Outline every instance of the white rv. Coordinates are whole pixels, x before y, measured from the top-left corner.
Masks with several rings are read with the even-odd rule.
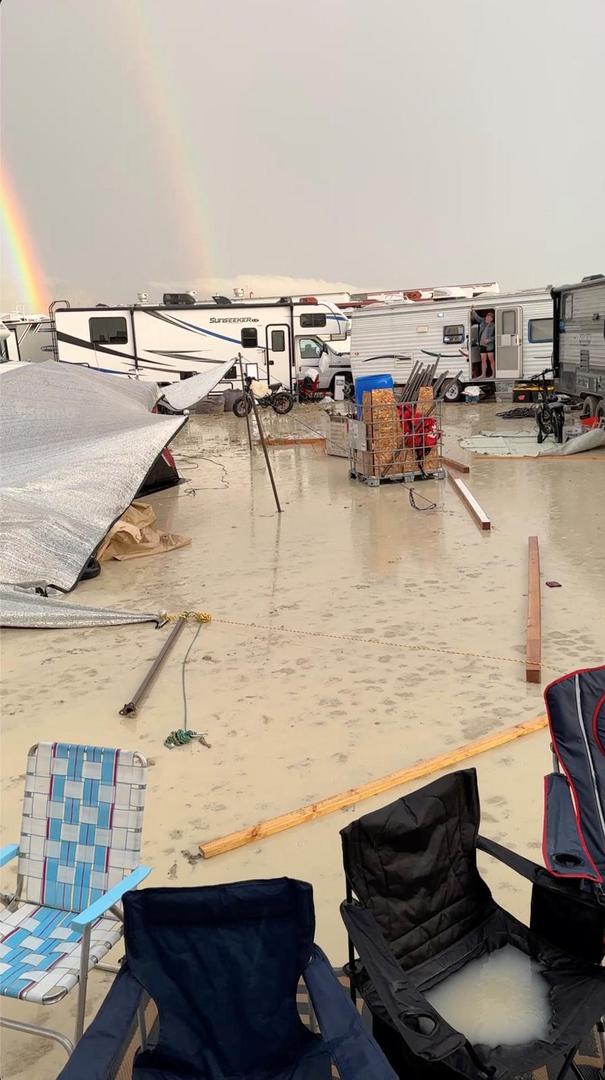
[[[375,373],[391,373],[396,384],[405,384],[415,361],[429,363],[439,356],[437,375],[447,371],[452,375],[461,374],[446,393],[447,400],[456,401],[469,383],[493,388],[494,381],[512,381],[533,376],[551,364],[553,335],[553,301],[549,290],[530,290],[512,294],[496,294],[445,300],[439,297],[426,302],[374,305],[352,312],[351,365],[354,378]],[[489,310],[495,314],[495,371],[482,380],[479,344],[479,324],[473,316],[480,318]]]
[[[47,316],[37,315],[26,316],[14,313],[0,315],[2,324],[7,330],[6,338],[3,334],[3,355],[5,359],[10,361],[41,362],[52,359],[53,353],[52,330],[51,321]]]
[[[553,288],[555,319],[554,370],[558,389],[583,401],[583,415],[605,418],[605,275],[593,275],[583,279],[580,283]]]
[[[206,370],[209,364],[223,363],[241,352],[246,368],[271,383],[279,382],[290,389],[301,368],[310,367],[310,354],[329,347],[329,340],[346,340],[351,322],[335,304],[309,297],[299,302],[285,297],[274,303],[235,300],[219,297],[210,302],[196,303],[190,294],[166,294],[161,305],[144,303],[128,306],[55,309],[57,357],[60,361],[89,366],[95,369],[161,383],[169,383]],[[231,383],[239,387],[239,372],[235,366],[228,371],[221,390]]]

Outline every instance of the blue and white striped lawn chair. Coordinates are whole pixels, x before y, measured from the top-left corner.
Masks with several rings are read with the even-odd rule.
[[[0,895],[0,995],[43,1005],[55,1004],[78,985],[78,999],[74,1043],[81,1039],[84,1023],[88,973],[122,937],[123,929],[119,901],[126,891],[134,888],[150,874],[150,868],[139,865],[147,766],[146,760],[136,752],[73,744],[39,743],[28,754],[20,842],[0,849],[0,867],[18,855],[18,877],[14,895]],[[74,1045],[66,1035],[27,1023],[0,1016],[2,1026],[56,1039],[70,1055]]]

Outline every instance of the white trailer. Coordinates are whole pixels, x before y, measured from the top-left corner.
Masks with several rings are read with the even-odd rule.
[[[595,275],[583,279],[581,283],[553,288],[555,337],[554,346],[554,369],[557,389],[583,401],[583,415],[605,418],[605,275]]]
[[[220,296],[210,303],[178,302],[178,293],[175,302],[156,305],[145,303],[127,306],[55,309],[57,360],[91,367],[108,372],[165,384],[202,372],[211,364],[223,363],[241,352],[247,369],[269,383],[280,383],[291,389],[300,370],[310,366],[309,351],[321,349],[331,340],[347,340],[351,321],[335,304],[310,297],[300,303],[284,297],[275,303],[242,301],[232,302]],[[239,387],[239,372],[234,365],[218,389],[226,389],[231,384]]]
[[[553,335],[553,301],[549,290],[530,290],[518,293],[477,296],[471,298],[370,306],[352,312],[351,365],[354,378],[375,373],[391,373],[396,384],[405,383],[415,362],[429,363],[439,356],[437,375],[447,371],[452,375],[461,374],[445,395],[449,401],[457,400],[469,384],[490,387],[497,381],[512,382],[533,377],[551,364]],[[490,310],[495,315],[495,372],[483,380],[480,374],[479,325],[473,319],[473,312],[480,317]]]
[[[43,362],[52,358],[53,354],[52,329],[51,322],[47,316],[38,315],[32,316],[22,316],[14,313],[0,316],[1,321],[7,332],[4,342],[3,352],[5,357],[10,361],[37,362]]]

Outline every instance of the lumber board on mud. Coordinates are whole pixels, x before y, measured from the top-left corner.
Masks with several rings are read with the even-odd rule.
[[[529,536],[528,541],[528,603],[526,653],[526,682],[539,683],[541,679],[541,601],[539,541],[537,536]]]
[[[302,807],[199,845],[199,850],[204,858],[211,858],[269,837],[304,823],[346,808],[402,785],[446,769],[463,761],[543,729],[547,726],[547,717],[542,715],[528,721],[497,731],[440,755]]]
[[[448,478],[469,511],[481,529],[486,531],[491,530],[491,521],[487,515],[464,482],[448,473]]]

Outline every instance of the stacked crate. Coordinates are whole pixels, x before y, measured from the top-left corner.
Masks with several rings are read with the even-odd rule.
[[[354,450],[353,465],[356,472],[363,477],[373,477],[379,480],[421,474],[435,474],[441,468],[440,459],[441,449],[440,444],[428,447],[426,453],[422,447],[406,446],[404,430],[393,389],[378,389],[363,393],[362,415],[367,435],[366,450]],[[431,387],[420,387],[418,401],[412,405],[416,418],[432,415],[436,409]]]

